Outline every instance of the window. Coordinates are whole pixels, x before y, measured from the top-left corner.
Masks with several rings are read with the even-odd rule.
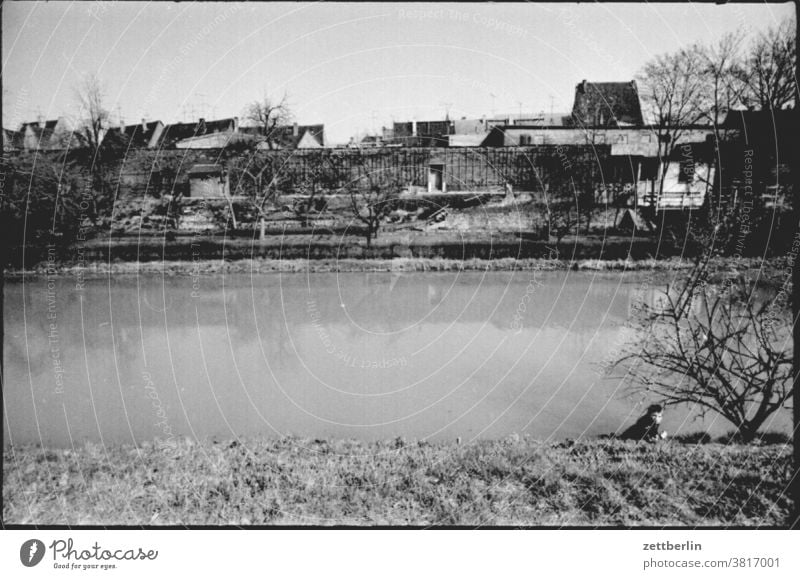
[[[519,136],[519,142],[520,146],[529,145],[533,144],[532,143],[532,139],[531,135],[526,135],[524,134]]]
[[[653,158],[647,158],[643,159],[642,158],[639,179],[642,180],[652,180],[658,178],[658,160]]]

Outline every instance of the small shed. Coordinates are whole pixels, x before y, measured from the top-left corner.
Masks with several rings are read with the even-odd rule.
[[[229,187],[228,176],[224,169],[221,165],[213,164],[196,164],[188,170],[189,188],[189,197],[206,198],[216,198],[229,196]]]

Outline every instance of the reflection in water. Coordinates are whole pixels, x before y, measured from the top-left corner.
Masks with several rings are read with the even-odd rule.
[[[80,292],[68,277],[58,279],[49,297],[45,278],[5,285],[5,419],[7,443],[40,442],[64,447],[85,439],[114,443],[180,436],[228,438],[241,435],[365,438],[496,438],[520,431],[545,440],[612,432],[638,411],[633,400],[623,398],[616,381],[599,377],[599,368],[631,334],[624,327],[638,288],[634,276],[571,273],[395,273],[238,276],[192,278],[124,277],[87,282]],[[688,412],[675,410],[665,416],[665,426],[669,431],[727,430],[723,423],[682,422]]]

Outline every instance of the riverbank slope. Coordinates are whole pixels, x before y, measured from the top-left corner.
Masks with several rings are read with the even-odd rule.
[[[546,443],[515,436],[502,441],[482,441],[464,444],[391,441],[370,443],[351,441],[313,441],[297,439],[200,442],[180,441],[171,446],[105,447],[92,443],[75,450],[45,450],[31,447],[4,450],[3,520],[7,524],[72,525],[272,525],[661,526],[782,526],[791,506],[786,494],[791,471],[791,447],[785,444],[743,445],[714,443],[698,445],[669,441],[653,445],[612,440]]]

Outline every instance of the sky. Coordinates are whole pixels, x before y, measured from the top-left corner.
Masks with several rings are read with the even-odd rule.
[[[77,115],[75,88],[85,74],[94,74],[101,81],[112,119],[131,123],[158,119],[165,123],[243,115],[247,104],[266,95],[277,98],[285,94],[299,124],[324,123],[328,141],[343,144],[356,134],[377,131],[395,121],[472,118],[504,113],[570,112],[576,84],[585,79],[596,82],[631,80],[649,58],[694,42],[710,42],[739,27],[751,37],[794,15],[792,4],[715,5],[711,4],[534,4],[383,3],[107,2],[2,2],[3,127],[16,128],[22,121]]]

